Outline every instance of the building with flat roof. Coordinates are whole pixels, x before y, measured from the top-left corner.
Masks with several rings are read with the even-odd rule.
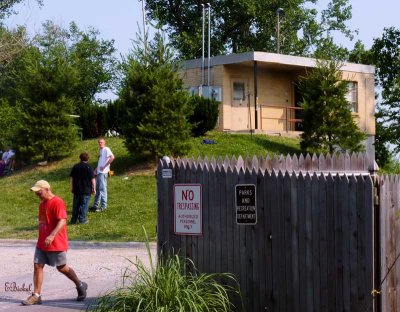
[[[181,74],[186,88],[192,93],[214,98],[221,102],[217,129],[221,131],[240,132],[249,132],[293,136],[300,135],[302,127],[302,110],[299,105],[301,101],[301,95],[296,85],[300,76],[304,76],[307,71],[316,67],[317,59],[262,52],[247,52],[245,53],[235,54],[212,57],[204,63],[201,59],[189,60],[184,62]],[[347,96],[352,114],[359,127],[368,137],[365,143],[367,153],[374,157],[375,117],[374,118],[375,103],[374,66],[350,63],[343,63],[341,70],[343,79],[348,81],[348,92]]]

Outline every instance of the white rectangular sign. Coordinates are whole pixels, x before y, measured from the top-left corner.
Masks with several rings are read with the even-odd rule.
[[[202,235],[202,199],[201,184],[174,184],[174,216],[175,214],[174,222],[175,234],[188,235]]]
[[[162,177],[163,179],[172,178],[172,169],[162,169]]]

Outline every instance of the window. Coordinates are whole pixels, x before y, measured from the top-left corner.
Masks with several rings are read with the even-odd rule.
[[[357,82],[348,82],[348,91],[346,97],[347,101],[349,102],[350,110],[353,112],[358,112],[358,97],[357,86]]]
[[[245,83],[241,82],[233,82],[233,100],[236,101],[240,101],[245,100]]]

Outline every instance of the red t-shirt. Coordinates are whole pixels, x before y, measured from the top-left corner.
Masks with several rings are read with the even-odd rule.
[[[68,242],[67,229],[66,224],[55,237],[52,243],[47,247],[44,242],[47,236],[49,236],[56,226],[60,219],[67,219],[66,205],[62,199],[57,196],[55,196],[48,200],[41,202],[39,208],[39,235],[37,243],[38,248],[44,251],[66,251],[68,248]]]

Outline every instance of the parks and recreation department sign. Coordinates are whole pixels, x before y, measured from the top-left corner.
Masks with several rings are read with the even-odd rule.
[[[257,222],[256,197],[256,186],[253,184],[239,184],[235,186],[235,192],[236,214],[236,220],[237,224],[250,225],[255,225]]]
[[[174,228],[175,234],[186,235],[202,235],[202,199],[201,184],[174,184]]]

